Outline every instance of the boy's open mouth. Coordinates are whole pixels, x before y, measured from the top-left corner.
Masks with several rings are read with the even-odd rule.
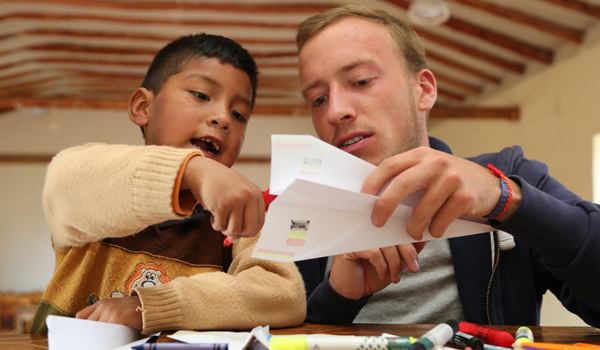
[[[220,150],[219,151],[219,146],[210,139],[208,138],[196,138],[198,139],[193,139],[190,141],[193,146],[204,151],[213,155],[218,155]]]

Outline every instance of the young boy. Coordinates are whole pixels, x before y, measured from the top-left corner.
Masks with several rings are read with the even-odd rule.
[[[260,189],[230,169],[239,154],[254,102],[257,84],[257,67],[249,53],[234,41],[220,36],[202,34],[183,37],[164,47],[155,57],[140,88],[130,98],[129,117],[144,133],[146,146],[112,145],[93,143],[61,151],[49,165],[43,196],[44,209],[50,228],[56,256],[55,273],[42,298],[31,329],[32,333],[46,333],[45,317],[52,314],[127,325],[149,333],[161,330],[190,329],[248,329],[258,325],[281,327],[301,324],[305,318],[306,308],[303,283],[295,265],[254,259],[250,257],[264,220],[264,205]],[[232,247],[223,247],[223,233],[237,241]]]

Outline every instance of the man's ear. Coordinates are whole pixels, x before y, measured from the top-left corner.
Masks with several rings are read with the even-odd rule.
[[[418,82],[419,86],[417,90],[418,107],[419,111],[429,111],[433,106],[437,98],[437,86],[435,78],[432,72],[428,69],[424,69],[415,74],[416,82]]]
[[[153,92],[141,87],[136,90],[132,95],[129,102],[128,112],[130,120],[139,126],[143,127],[148,124],[150,114],[153,100],[155,96]]]

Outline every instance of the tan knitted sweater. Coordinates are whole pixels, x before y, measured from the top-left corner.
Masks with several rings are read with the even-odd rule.
[[[304,287],[301,276],[293,263],[283,263],[250,258],[258,237],[239,240],[230,252],[222,247],[223,235],[213,232],[208,219],[194,224],[181,225],[163,232],[151,225],[184,218],[174,211],[173,204],[178,175],[184,163],[195,151],[162,146],[135,146],[91,143],[61,151],[48,166],[43,196],[44,208],[56,254],[56,270],[42,299],[32,331],[45,332],[44,320],[47,313],[71,316],[96,300],[138,294],[142,303],[144,334],[161,330],[192,329],[249,329],[258,325],[281,327],[298,325],[304,321],[306,310]],[[231,264],[225,273],[228,253],[232,258]],[[142,277],[142,273],[148,276],[142,284]],[[144,283],[156,286],[143,288]]]

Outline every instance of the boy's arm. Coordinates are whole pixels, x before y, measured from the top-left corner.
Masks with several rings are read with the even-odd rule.
[[[143,332],[148,333],[160,330],[187,329],[250,329],[258,325],[269,325],[273,327],[287,327],[302,324],[306,315],[306,303],[303,280],[294,264],[250,258],[252,251],[258,239],[257,237],[241,239],[233,245],[233,261],[228,272],[211,272],[188,277],[177,278],[165,285],[148,288],[136,288],[141,301],[143,313]]]
[[[55,248],[62,250],[72,246],[81,246],[87,243],[101,240],[107,237],[122,237],[136,233],[150,225],[169,220],[183,218],[173,210],[173,194],[177,176],[186,159],[193,153],[202,155],[194,150],[157,146],[108,145],[95,143],[71,148],[60,152],[53,160],[48,167],[43,194],[43,202],[45,214],[52,233],[52,238]]]

